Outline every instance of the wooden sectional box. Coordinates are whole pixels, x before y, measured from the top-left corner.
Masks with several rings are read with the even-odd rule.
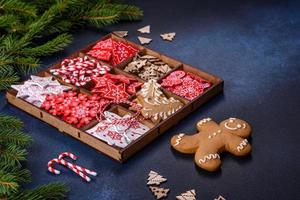
[[[13,89],[9,90],[6,95],[8,102],[47,123],[55,127],[60,131],[92,147],[106,155],[122,163],[153,140],[173,126],[193,111],[219,93],[223,92],[223,80],[220,78],[188,65],[152,50],[119,37],[113,34],[108,34],[96,42],[89,45],[85,48],[76,52],[67,58],[72,58],[80,56],[87,56],[86,52],[88,51],[98,42],[105,39],[110,38],[128,43],[140,50],[137,54],[144,55],[151,55],[159,58],[166,63],[171,66],[172,70],[183,70],[187,72],[190,72],[210,82],[213,85],[196,98],[190,101],[170,92],[165,89],[162,89],[163,93],[168,97],[172,96],[182,102],[185,105],[173,114],[156,125],[149,120],[139,119],[140,122],[150,128],[148,132],[132,142],[124,148],[120,148],[109,144],[87,133],[86,130],[97,124],[96,119],[86,126],[79,128],[69,124],[58,117],[52,115],[46,111],[29,103],[22,99],[16,97],[17,91]],[[87,87],[77,87],[73,85],[64,83],[60,78],[51,74],[49,70],[60,66],[60,62],[37,74],[39,76],[52,76],[61,83],[72,87],[74,91],[87,94],[91,94]],[[116,74],[121,74],[135,78],[141,82],[146,82],[135,75],[123,71],[124,67],[133,60],[131,58],[113,67],[111,73]],[[114,105],[110,107],[110,111],[116,113],[121,116],[132,113],[126,105]],[[170,73],[160,77],[159,82]],[[131,96],[130,99],[133,100],[136,96]],[[94,58],[92,58],[100,62],[105,63]]]

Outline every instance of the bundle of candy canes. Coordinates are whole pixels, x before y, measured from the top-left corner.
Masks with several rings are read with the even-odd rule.
[[[64,152],[60,154],[58,158],[55,158],[49,161],[47,167],[48,165],[48,171],[52,173],[57,175],[60,174],[60,171],[54,168],[53,165],[55,164],[59,164],[69,168],[71,170],[78,175],[84,179],[85,181],[90,182],[91,180],[91,178],[86,175],[88,174],[94,176],[98,175],[97,174],[95,171],[79,166],[69,162],[64,159],[66,157],[68,157],[75,161],[77,158],[75,155],[69,152]]]
[[[102,99],[96,95],[90,96],[85,94],[77,93],[73,91],[65,92],[59,94],[55,94],[47,95],[46,98],[41,107],[46,110],[51,114],[57,116],[62,117],[63,120],[70,124],[74,124],[79,128],[87,124],[92,120],[96,118],[96,113],[97,115],[98,110],[102,104],[106,104],[108,100]]]
[[[50,72],[54,75],[59,76],[65,83],[69,83],[73,84],[77,86],[82,86],[86,85],[90,80],[91,82],[91,77],[96,77],[101,76],[105,74],[109,71],[110,71],[110,67],[97,61],[86,56],[82,57],[79,57],[71,59],[66,59],[61,62],[61,67],[57,69],[51,69]]]
[[[168,75],[167,77],[162,80],[161,86],[174,93],[189,100],[192,100],[202,94],[207,88],[211,87],[212,84],[209,82],[191,73],[182,71],[183,70],[177,70]]]
[[[137,54],[139,50],[131,45],[127,43],[120,41],[114,40],[110,38],[109,39],[103,40],[94,45],[91,50],[87,52],[87,54],[100,60],[109,62],[111,64],[115,66],[116,65],[132,57]]]

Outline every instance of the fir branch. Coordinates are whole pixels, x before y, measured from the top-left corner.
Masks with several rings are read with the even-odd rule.
[[[21,183],[27,183],[31,181],[30,177],[31,175],[30,171],[25,169],[15,168],[4,166],[0,171],[0,200],[1,198],[1,197],[10,195],[16,192],[19,187]]]
[[[4,197],[16,192],[18,191],[19,185],[14,175],[6,172],[7,171],[0,170],[0,198],[4,196]]]
[[[124,4],[109,4],[107,5],[110,9],[114,9],[119,11],[119,14],[120,20],[136,20],[140,19],[143,15],[143,11],[139,8],[138,7]]]
[[[57,37],[49,41],[44,44],[31,48],[26,48],[17,53],[20,55],[33,56],[43,56],[51,54],[55,52],[63,50],[64,48],[70,44],[72,40],[72,36],[69,34],[65,33],[65,34],[58,35]]]
[[[2,28],[6,30],[11,30],[12,28],[13,27],[20,23],[18,17],[16,15],[10,14],[5,14],[0,16],[0,28]]]
[[[119,19],[119,12],[108,8],[103,8],[99,9],[95,8],[88,13],[90,14],[86,16],[82,16],[81,19],[88,21],[89,23],[97,26],[100,27],[107,25],[110,25],[116,23]]]
[[[75,24],[71,21],[67,20],[60,20],[56,22],[50,26],[45,30],[45,34],[48,35],[55,34],[59,33],[66,32],[71,29],[71,27]]]
[[[15,145],[22,146],[27,145],[32,141],[30,136],[29,136],[25,134],[20,131],[5,129],[1,129],[0,127],[0,144],[5,144],[9,143]]]
[[[31,172],[30,174],[29,170],[16,168],[11,168],[5,167],[0,170],[0,198],[4,196],[7,196],[17,192],[18,189],[21,183],[26,183],[30,182],[30,178]]]
[[[37,37],[41,36],[38,34],[41,33],[46,29],[47,25],[49,25],[55,17],[56,16],[66,9],[67,9],[69,1],[67,0],[57,0],[55,4],[54,4],[46,11],[39,17],[37,21],[35,21],[29,25],[29,30],[20,40],[21,45],[29,42],[36,37]]]
[[[19,79],[19,78],[15,72],[14,71],[12,67],[2,66],[0,66],[0,91],[6,89],[8,89],[11,85],[16,83]],[[1,127],[1,123],[0,121],[0,125]]]
[[[36,17],[37,10],[36,10],[35,6],[32,5],[18,0],[3,0],[1,1],[0,2],[0,10],[4,11],[5,12],[21,14],[33,17]]]
[[[39,59],[32,57],[16,57],[13,63],[12,63],[16,69],[18,71],[22,73],[23,74],[28,74],[32,72],[36,72],[39,66],[40,66]]]
[[[9,130],[13,130],[20,131],[21,130],[23,126],[23,122],[17,118],[12,116],[5,115],[0,113],[0,130],[4,130],[5,129]]]
[[[27,151],[24,149],[13,144],[9,144],[5,146],[1,146],[0,153],[0,162],[2,166],[21,166],[21,164],[20,162],[25,160],[27,155]]]
[[[59,183],[54,183],[46,185],[45,185],[35,189],[31,190],[27,190],[21,193],[15,195],[9,196],[9,199],[14,200],[58,200],[62,199],[66,197],[66,193],[69,191],[67,187],[63,184]]]
[[[26,169],[22,169],[17,167],[18,168],[10,168],[6,167],[5,169],[4,167],[4,171],[9,172],[13,177],[14,175],[15,181],[15,182],[20,183],[29,183],[31,180],[31,175],[30,171]],[[6,169],[7,168],[9,169]]]

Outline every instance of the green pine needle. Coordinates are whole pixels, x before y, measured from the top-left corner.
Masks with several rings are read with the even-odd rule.
[[[138,7],[124,4],[115,4],[117,5],[112,5],[112,7],[118,10],[119,10],[119,15],[121,20],[136,20],[140,19],[143,15],[143,11],[139,8]]]
[[[15,176],[14,175],[1,170],[0,171],[0,198],[4,196],[7,196],[18,191],[19,185],[17,181]]]
[[[16,13],[19,15],[23,15],[32,17],[36,17],[37,10],[36,9],[33,5],[28,4],[18,0],[4,0],[0,1],[0,10],[11,13]]]
[[[3,66],[2,69],[0,65],[0,90],[4,90],[10,88],[11,85],[16,83],[19,79],[19,78],[15,72],[14,73],[13,67]],[[1,123],[0,121],[0,125],[1,127]]]
[[[0,130],[13,130],[20,131],[23,127],[23,122],[19,119],[15,117],[6,115],[0,113]]]
[[[30,171],[26,169],[14,168],[13,169],[9,169],[11,170],[9,171],[11,175],[15,177],[16,182],[21,183],[29,183],[31,180],[31,175]],[[6,171],[8,171],[7,169]]]
[[[69,191],[67,187],[63,184],[59,183],[51,183],[53,184],[48,184],[32,190],[27,190],[16,195],[10,196],[9,199],[14,200],[58,200],[63,199],[66,197],[66,193]]]
[[[100,27],[113,24],[119,21],[119,11],[112,9],[104,7],[98,9],[98,7],[95,7],[95,8],[91,10],[87,16],[82,16],[82,19],[87,21],[92,24],[97,26]]]
[[[30,56],[42,56],[51,54],[55,52],[63,50],[64,48],[70,44],[72,40],[72,36],[70,34],[64,33],[49,41],[39,46],[31,48],[26,48],[22,50],[17,54],[20,54]]]
[[[0,28],[4,28],[6,30],[11,30],[12,28],[13,27],[19,24],[20,24],[20,22],[17,16],[12,14],[5,14],[0,16]]]
[[[32,141],[30,136],[29,136],[25,134],[20,131],[3,129],[0,128],[0,144],[10,143],[16,145],[20,145],[22,146],[27,145]]]
[[[16,57],[14,63],[13,63],[17,71],[21,72],[23,74],[28,74],[32,72],[36,72],[37,71],[39,66],[40,66],[39,59],[32,57],[26,56],[28,57]]]
[[[0,163],[4,165],[5,166],[21,166],[21,161],[22,161],[26,160],[27,152],[27,151],[19,146],[12,144],[8,144],[10,145],[2,146],[1,145],[0,154]]]

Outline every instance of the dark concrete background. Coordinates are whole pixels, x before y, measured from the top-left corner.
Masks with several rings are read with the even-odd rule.
[[[142,22],[124,23],[101,30],[89,28],[74,33],[74,42],[65,51],[43,59],[43,69],[113,30],[129,30],[129,40],[137,42],[137,29],[145,25],[151,24],[151,34],[145,36],[154,39],[149,47],[223,78],[225,82],[224,95],[218,96],[183,120],[124,164],[120,164],[77,141],[60,133],[56,129],[45,123],[8,104],[1,92],[0,99],[0,109],[5,113],[17,116],[25,122],[25,130],[33,137],[35,142],[30,148],[27,166],[33,173],[32,178],[33,182],[25,187],[31,188],[41,184],[56,181],[62,182],[70,187],[69,199],[119,199],[154,199],[146,186],[146,180],[149,170],[155,170],[169,179],[162,186],[171,189],[168,199],[174,199],[176,195],[189,189],[195,189],[198,199],[212,200],[220,194],[230,200],[300,199],[299,187],[300,163],[299,145],[300,135],[299,126],[300,104],[300,15],[299,2],[295,1],[185,1],[164,0],[166,1],[130,1],[146,11]],[[227,154],[222,156],[222,170],[214,173],[209,173],[197,169],[193,162],[193,157],[179,154],[171,150],[169,143],[170,137],[178,132],[195,133],[195,123],[200,119],[208,116],[218,121],[233,116],[239,117],[249,122],[253,127],[252,143],[253,147],[252,155],[244,158],[237,158]],[[77,163],[97,171],[100,175],[88,185],[79,177],[66,169],[58,177],[48,173],[46,166],[48,161],[63,151],[71,151],[79,157]],[[161,32],[177,32],[175,40],[171,43],[162,41],[159,36]]]

